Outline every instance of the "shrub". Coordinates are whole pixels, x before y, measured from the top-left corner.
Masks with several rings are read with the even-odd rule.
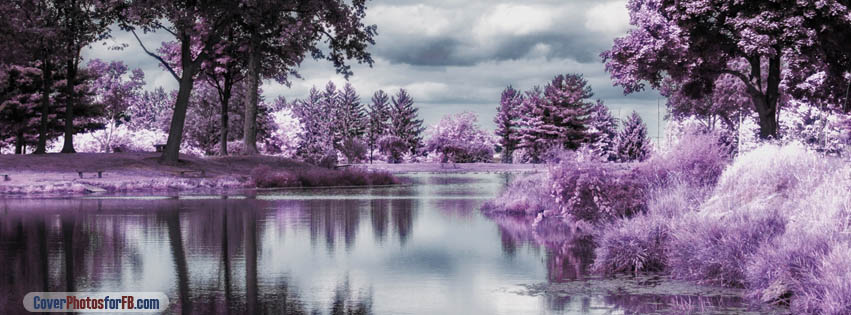
[[[724,145],[718,135],[711,133],[697,133],[688,133],[680,137],[679,141],[668,151],[654,156],[639,167],[648,181],[658,186],[666,185],[675,180],[685,181],[695,187],[715,185],[723,171],[730,161],[729,148]]]
[[[647,189],[645,183],[641,181],[638,173],[622,166],[598,162],[566,160],[550,169],[548,181],[561,215],[594,223],[611,221],[618,218],[624,218],[642,212],[646,209],[645,198]]]
[[[425,150],[428,152],[433,152],[440,156],[440,162],[468,163],[477,162],[490,162],[494,154],[494,142],[489,135],[478,126],[476,114],[468,112],[463,112],[457,114],[444,116],[439,123],[433,126],[429,129],[430,137],[427,141]]]
[[[379,138],[378,142],[379,152],[385,155],[389,163],[401,163],[403,155],[408,149],[407,144],[400,138],[396,136],[390,135],[386,135]]]
[[[720,218],[706,215],[702,213],[693,213],[686,216],[683,221],[674,226],[668,253],[669,265],[668,269],[674,277],[687,280],[694,280],[702,283],[735,287],[745,287],[745,264],[761,246],[784,232],[785,220],[774,212],[766,211],[761,213],[746,214]]]
[[[254,168],[251,172],[251,176],[254,186],[260,188],[287,187],[296,187],[301,185],[299,178],[291,172],[285,171],[276,171],[265,165]]]
[[[523,177],[513,180],[506,189],[496,199],[486,202],[482,207],[483,211],[490,213],[504,213],[536,216],[546,210],[555,208],[555,202],[545,183],[546,177],[541,174]]]
[[[607,274],[627,272],[637,273],[641,271],[661,271],[665,268],[667,261],[666,246],[668,245],[669,229],[665,219],[660,216],[651,216],[641,215],[634,218],[606,226],[599,241],[595,253],[594,270]]]
[[[367,152],[367,148],[365,143],[357,139],[346,139],[342,144],[340,148],[340,152],[346,157],[347,162],[351,163],[355,163],[366,159]]]
[[[313,168],[306,170],[301,169],[295,170],[274,170],[264,165],[256,168],[251,172],[252,180],[255,186],[259,188],[304,187],[352,186],[366,186],[398,184],[399,180],[393,176],[389,172],[381,171],[370,171],[358,168],[348,169],[340,171],[320,168]]]

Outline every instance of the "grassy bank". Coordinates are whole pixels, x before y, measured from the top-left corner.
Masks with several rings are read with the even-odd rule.
[[[491,214],[521,214],[535,218],[528,221],[533,227],[541,222],[561,221],[568,225],[582,221],[594,238],[596,246],[593,269],[600,274],[634,273],[661,271],[675,278],[707,284],[745,289],[746,296],[754,302],[788,307],[793,313],[814,314],[851,314],[851,168],[847,161],[812,152],[799,145],[766,145],[731,160],[710,136],[693,136],[669,152],[642,163],[615,165],[590,161],[569,160],[553,167],[547,175],[516,182],[501,197],[486,205],[483,210]]]
[[[10,180],[5,182],[0,175],[0,194],[9,195],[55,194],[62,195],[84,193],[93,189],[111,192],[180,191],[219,191],[260,187],[326,186],[388,184],[396,181],[388,174],[357,170],[339,171],[321,168],[286,158],[267,156],[196,157],[182,156],[179,165],[163,165],[158,163],[159,153],[79,153],[72,154],[16,155],[0,155],[0,174],[8,175]],[[299,182],[287,182],[285,186],[275,179],[278,174],[296,174]],[[102,171],[102,177],[98,178],[98,171]],[[81,179],[78,171],[84,171]]]

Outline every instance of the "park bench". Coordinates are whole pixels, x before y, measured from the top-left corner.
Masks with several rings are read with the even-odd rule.
[[[334,168],[335,169],[337,170],[346,168],[351,167],[353,166],[350,164],[342,164],[340,165],[335,165]]]
[[[98,178],[102,178],[103,170],[88,171],[80,170],[76,170],[76,171],[78,174],[79,178],[81,178],[81,180],[84,176],[84,173],[97,173]]]
[[[0,176],[2,176],[4,181],[10,181],[10,178],[8,174],[0,174]]]
[[[163,152],[166,145],[167,144],[154,144],[155,150],[157,152]]]
[[[194,170],[181,170],[177,172],[181,177],[206,177],[205,171],[203,170],[196,170],[192,169]]]

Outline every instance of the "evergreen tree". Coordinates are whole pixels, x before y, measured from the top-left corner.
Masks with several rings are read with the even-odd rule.
[[[299,135],[299,146],[296,151],[296,155],[306,162],[318,165],[324,158],[332,153],[336,155],[333,146],[332,137],[328,137],[331,132],[331,114],[325,93],[318,91],[314,86],[310,91],[307,99],[303,100],[298,100],[292,104],[293,113],[299,120],[302,124],[302,131]]]
[[[587,126],[589,115],[594,104],[589,100],[593,95],[591,88],[580,74],[557,75],[544,89],[542,96],[538,88],[527,95],[527,101],[523,104],[526,112],[524,131],[521,140],[521,146],[526,150],[533,162],[540,162],[541,153],[553,148],[561,148],[573,150],[578,149],[583,143],[587,143],[591,138],[587,131]]]
[[[335,133],[341,141],[359,140],[365,133],[367,124],[366,115],[363,106],[357,93],[351,84],[346,83],[342,92],[338,92],[335,114]]]
[[[623,162],[642,161],[649,157],[651,150],[651,145],[647,133],[647,127],[637,112],[634,110],[624,123],[623,129],[618,136],[618,144],[617,149],[619,160]]]
[[[495,133],[498,137],[498,144],[503,147],[502,154],[502,163],[512,163],[512,154],[518,146],[520,142],[519,125],[520,116],[523,99],[522,94],[511,86],[509,86],[502,92],[500,105],[497,109],[497,115],[494,120],[496,127]]]
[[[590,145],[592,150],[601,156],[604,160],[611,161],[617,160],[617,139],[618,135],[617,131],[618,123],[616,118],[614,118],[608,108],[604,105],[602,101],[598,100],[596,105],[592,109],[589,119],[588,132],[593,135],[593,139]]]
[[[369,153],[369,159],[371,163],[373,160],[373,152],[378,148],[378,139],[387,134],[389,130],[390,110],[389,97],[383,90],[379,90],[372,96],[372,102],[368,108],[369,123],[367,131],[366,140]]]
[[[400,89],[396,96],[392,97],[391,118],[391,134],[402,139],[407,146],[408,150],[411,154],[416,154],[418,150],[422,147],[422,132],[424,131],[423,120],[418,119],[418,110],[413,104],[414,102],[406,90]]]
[[[544,123],[542,119],[543,115],[542,107],[543,99],[541,87],[536,85],[532,90],[525,92],[525,96],[521,104],[522,113],[519,125],[520,129],[520,141],[519,145],[525,154],[524,159],[535,163],[541,162],[541,156],[549,149],[549,143],[544,139],[540,137],[536,130]]]

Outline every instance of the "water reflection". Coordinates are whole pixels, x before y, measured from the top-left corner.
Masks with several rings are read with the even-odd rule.
[[[414,313],[512,314],[521,313],[603,313],[618,309],[633,313],[648,310],[657,303],[636,293],[604,294],[550,286],[589,280],[587,267],[593,253],[591,240],[574,237],[557,227],[530,231],[526,218],[484,218],[478,210],[480,203],[496,195],[508,178],[502,175],[421,175],[410,178],[415,185],[375,189],[307,190],[264,192],[249,196],[138,199],[130,198],[72,199],[0,199],[0,283],[0,314],[23,313],[21,298],[30,291],[160,291],[170,297],[169,313],[198,314],[359,314]],[[714,300],[691,300],[690,295],[677,302],[681,309],[689,305],[712,308],[722,302]]]

